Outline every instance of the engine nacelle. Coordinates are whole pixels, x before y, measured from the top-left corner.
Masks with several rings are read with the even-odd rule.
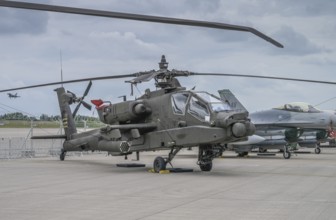
[[[125,101],[120,103],[114,104],[105,105],[101,106],[97,106],[98,113],[101,121],[106,124],[126,123],[130,122],[139,121],[145,116],[151,114],[151,110],[143,101],[139,100],[140,101]]]

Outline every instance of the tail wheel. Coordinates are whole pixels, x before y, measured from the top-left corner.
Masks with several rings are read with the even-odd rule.
[[[156,157],[153,164],[153,168],[156,173],[158,173],[162,170],[165,170],[166,168],[166,160],[165,162],[164,158],[160,157]]]
[[[63,161],[64,161],[66,155],[66,151],[65,151],[62,149],[60,156],[60,160]]]

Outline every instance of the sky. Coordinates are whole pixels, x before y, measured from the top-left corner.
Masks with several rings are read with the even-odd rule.
[[[253,27],[283,44],[284,48],[279,48],[250,33],[224,30],[153,23],[87,16],[7,8],[0,7],[0,89],[5,89],[51,82],[61,81],[61,68],[64,80],[111,75],[128,74],[148,70],[157,69],[162,54],[166,56],[170,69],[186,70],[200,73],[207,72],[285,77],[330,81],[336,82],[336,0],[239,0],[231,1],[225,0],[106,0],[95,1],[87,0],[80,0],[35,1],[31,0],[25,2],[32,2],[122,12],[219,22]],[[307,102],[321,109],[336,109],[336,86],[331,85],[249,78],[192,76],[179,78],[182,85],[189,89],[196,86],[196,90],[209,92],[217,95],[220,89],[230,89],[250,112],[272,108],[290,102]],[[21,111],[38,117],[43,113],[51,115],[59,115],[59,110],[56,94],[53,90],[59,86],[13,91],[22,97],[10,100],[5,92],[0,94],[0,114]],[[140,84],[135,90],[134,96],[130,96],[130,85],[123,82],[128,79],[95,81],[86,100],[97,99],[109,100],[113,103],[122,101],[119,97],[126,94],[130,100],[141,96],[146,88],[155,89],[152,82]],[[67,84],[63,86],[80,97],[88,84],[84,82],[75,84]],[[96,112],[81,108],[78,114],[92,116],[97,116]]]

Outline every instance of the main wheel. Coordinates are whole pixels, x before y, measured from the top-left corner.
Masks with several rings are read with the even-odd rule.
[[[267,151],[267,149],[259,148],[259,153],[266,153]]]
[[[160,157],[156,157],[154,161],[153,166],[155,172],[158,173],[162,170],[165,170],[166,168],[166,161],[163,159],[165,158],[163,158],[159,156]]]
[[[248,152],[239,152],[238,155],[238,157],[244,157],[248,155]]]
[[[315,154],[320,154],[321,153],[321,149],[319,148],[315,148]]]
[[[204,171],[211,171],[212,167],[212,161],[209,162],[205,164],[201,164],[199,165],[201,170]]]
[[[284,151],[283,154],[284,159],[290,159],[291,155],[292,154],[288,151]]]

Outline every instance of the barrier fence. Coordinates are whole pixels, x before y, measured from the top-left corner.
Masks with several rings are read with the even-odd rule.
[[[0,138],[0,159],[8,159],[29,158],[36,157],[57,156],[60,154],[63,142],[63,139],[50,139],[32,140],[28,138],[22,137],[15,137],[11,138]]]

